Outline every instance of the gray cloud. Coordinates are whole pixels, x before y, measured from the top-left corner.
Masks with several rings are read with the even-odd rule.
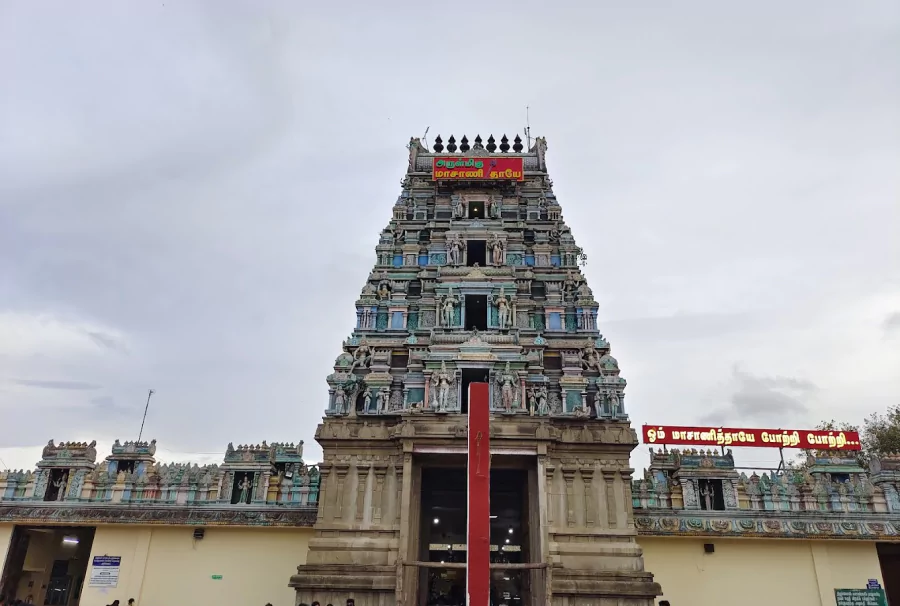
[[[86,333],[90,339],[100,346],[111,350],[124,352],[127,353],[127,348],[123,342],[112,336],[96,330],[88,330]]]
[[[63,390],[88,391],[100,389],[102,386],[94,384],[76,381],[35,380],[23,379],[13,379],[12,383],[23,386],[44,389]]]
[[[886,334],[892,334],[899,330],[900,330],[900,312],[893,312],[886,317],[883,323],[883,327]]]
[[[778,376],[772,377],[756,376],[734,367],[732,380],[735,385],[735,390],[731,396],[729,405],[719,409],[715,409],[700,418],[703,425],[740,425],[746,422],[784,422],[805,414],[810,410],[806,401],[810,395],[818,389],[811,381],[799,378]]]

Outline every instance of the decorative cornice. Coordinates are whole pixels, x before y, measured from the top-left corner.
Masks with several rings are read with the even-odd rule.
[[[231,506],[227,507],[198,507],[141,505],[135,506],[83,506],[51,505],[45,506],[0,504],[0,522],[10,522],[18,524],[69,525],[121,524],[130,525],[238,526],[265,527],[313,527],[317,514],[317,507],[292,508]]]
[[[681,514],[670,511],[658,512],[636,511],[635,525],[639,535],[648,536],[777,538],[786,539],[837,539],[878,540],[900,537],[900,517],[893,515],[861,515],[845,514],[822,516],[810,515],[804,512],[768,512],[752,511],[704,512],[694,511]]]

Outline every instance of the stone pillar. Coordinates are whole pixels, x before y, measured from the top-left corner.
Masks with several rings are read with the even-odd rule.
[[[616,475],[616,471],[612,469],[603,469],[602,471],[606,486],[607,520],[610,528],[617,528],[617,523],[614,480]],[[624,504],[630,508],[630,503]]]
[[[546,481],[546,495],[547,499],[546,510],[546,521],[548,526],[552,526],[554,518],[553,514],[555,505],[555,501],[553,493],[553,482],[556,468],[554,465],[550,464],[549,461],[545,467]]]
[[[332,464],[325,462],[321,462],[318,467],[319,471],[319,489],[320,501],[325,501],[321,496],[329,494],[330,490],[326,490],[326,484],[332,470]],[[317,523],[324,521],[325,512],[327,508],[324,502],[320,502],[317,511]]]
[[[357,463],[356,473],[357,471],[357,482],[356,511],[355,516],[356,520],[361,521],[364,519],[364,510],[369,468],[367,461],[361,461]]]
[[[625,496],[624,502],[625,506],[625,524],[626,528],[634,528],[633,496],[632,491],[633,469],[625,469],[620,472],[620,476],[623,483],[624,494]]]
[[[567,514],[566,519],[568,527],[572,527],[576,525],[575,508],[574,479],[576,468],[574,467],[562,467],[561,469],[564,478],[566,490],[566,510]]]
[[[383,504],[384,484],[387,467],[387,463],[381,462],[376,462],[373,466],[375,477],[375,483],[372,502],[372,521],[376,524],[380,524],[382,519]]]
[[[335,463],[333,467],[336,474],[336,484],[333,520],[343,520],[343,495],[346,476],[349,470],[349,464],[345,463]]]
[[[580,471],[584,487],[585,526],[590,527],[594,527],[596,519],[592,480],[594,472],[594,467],[590,464],[581,467]]]
[[[404,459],[411,455],[404,455],[403,459],[401,459],[396,463],[394,468],[396,483],[396,499],[394,504],[396,512],[396,520],[399,524],[401,522],[402,504],[402,499],[404,483]]]

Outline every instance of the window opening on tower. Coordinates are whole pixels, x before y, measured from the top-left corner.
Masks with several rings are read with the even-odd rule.
[[[468,219],[485,219],[485,203],[482,201],[471,201],[468,205]]]
[[[483,331],[487,330],[487,320],[488,308],[486,295],[466,295],[465,300],[465,330],[478,330]]]
[[[484,369],[462,369],[460,402],[462,414],[468,414],[468,405],[469,385],[474,382],[489,382],[488,371]]]
[[[483,268],[486,264],[486,240],[468,240],[466,243],[466,264],[471,267],[477,264]]]

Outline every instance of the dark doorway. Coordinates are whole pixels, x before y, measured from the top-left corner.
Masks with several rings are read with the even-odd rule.
[[[466,243],[467,250],[466,257],[467,266],[474,266],[477,264],[482,267],[484,267],[486,263],[486,241],[482,240],[468,240]]]
[[[95,527],[33,527],[15,526],[0,583],[0,593],[9,600],[22,600],[27,603],[42,604],[49,606],[65,606],[78,603],[88,566],[95,532]]]
[[[900,543],[876,543],[878,556],[884,581],[884,588],[889,606],[890,605],[900,604]]]
[[[457,468],[436,467],[422,469],[422,503],[420,555],[423,561],[445,563],[465,563],[467,552],[467,475],[465,467]],[[528,472],[523,469],[493,468],[491,472],[490,492],[491,516],[490,522],[491,564],[528,562],[527,494]],[[420,589],[424,590],[420,602],[428,606],[465,604],[465,568],[423,568]],[[491,604],[528,604],[526,570],[491,569]]]
[[[462,369],[461,386],[462,391],[460,401],[462,414],[468,414],[468,405],[469,385],[474,382],[482,382],[489,383],[489,377],[487,369]]]
[[[487,330],[487,318],[488,308],[486,295],[465,295],[465,330],[478,330],[483,331]]]
[[[468,203],[468,219],[485,219],[485,203],[482,201],[474,201]]]

